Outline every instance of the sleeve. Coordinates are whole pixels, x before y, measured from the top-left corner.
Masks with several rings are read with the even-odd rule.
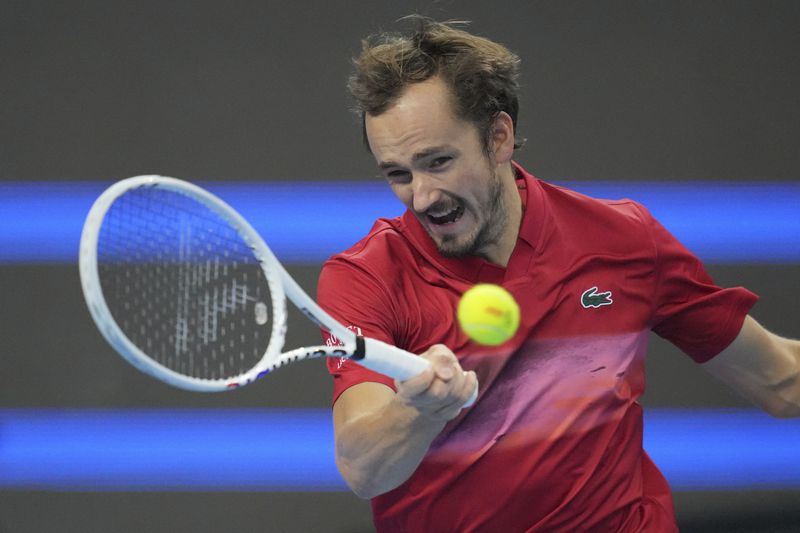
[[[725,349],[737,336],[749,311],[758,299],[757,295],[742,287],[728,288],[719,288],[707,273],[699,259],[686,248],[646,211],[642,207],[655,247],[656,281],[651,326],[654,332],[674,344],[698,363],[706,362]]]
[[[394,329],[390,321],[393,315],[388,300],[388,296],[379,281],[371,275],[347,262],[334,260],[326,263],[323,268],[318,282],[317,301],[331,316],[358,334],[394,344]],[[394,379],[367,369],[346,358],[327,358],[327,368],[333,379],[333,404],[344,391],[357,384],[365,382],[373,382],[382,383],[395,390]],[[340,341],[328,333],[322,331],[326,345],[338,345]]]

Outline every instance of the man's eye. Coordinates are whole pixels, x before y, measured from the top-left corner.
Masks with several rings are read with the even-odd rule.
[[[393,183],[402,183],[406,182],[410,180],[410,173],[403,171],[393,171],[386,174],[386,179]]]
[[[438,157],[431,161],[431,167],[434,168],[440,167],[444,165],[451,160],[451,157],[447,156],[442,156],[444,157]]]

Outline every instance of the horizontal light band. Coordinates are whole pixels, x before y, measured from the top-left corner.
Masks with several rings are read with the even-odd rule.
[[[645,204],[661,222],[704,261],[712,263],[799,263],[800,256],[800,183],[786,182],[759,183],[693,182],[563,182],[566,186],[599,198],[631,198]],[[238,210],[259,232],[281,260],[288,263],[317,263],[350,246],[367,233],[375,218],[398,216],[404,209],[386,185],[380,182],[226,182],[202,183]],[[75,263],[82,224],[93,201],[109,183],[94,182],[7,182],[0,185],[0,263]]]
[[[143,491],[330,491],[347,490],[334,465],[330,411],[326,409],[292,410],[240,409],[114,410],[0,409],[0,488],[23,490]],[[760,412],[745,410],[681,410],[649,409],[645,416],[645,448],[676,490],[717,490],[800,489],[800,463],[797,459],[797,444],[800,440],[800,420],[775,420]]]
[[[758,410],[715,410],[653,409],[645,411],[644,445],[647,452],[665,475],[674,490],[695,490],[800,489],[800,463],[797,459],[797,443],[800,438],[800,419],[775,419]]]
[[[329,410],[307,410],[30,410],[0,410],[0,487],[11,488],[68,490],[343,490],[344,486],[332,459],[333,437]]]

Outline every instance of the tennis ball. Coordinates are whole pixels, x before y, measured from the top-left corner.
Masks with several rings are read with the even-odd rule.
[[[457,318],[462,329],[471,339],[480,344],[494,346],[502,344],[514,336],[519,325],[520,317],[519,307],[513,296],[505,289],[495,284],[477,284],[465,292],[459,302],[457,310]]]

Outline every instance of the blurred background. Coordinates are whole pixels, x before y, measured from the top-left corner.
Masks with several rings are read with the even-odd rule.
[[[471,19],[471,31],[504,43],[523,58],[520,133],[529,140],[515,159],[539,177],[607,197],[627,196],[643,202],[703,260],[719,285],[744,285],[762,296],[752,314],[775,332],[797,338],[800,294],[800,62],[800,3],[793,0],[555,1],[387,1],[209,2],[0,0],[0,527],[0,532],[282,531],[370,532],[370,505],[347,492],[333,466],[329,410],[331,386],[322,361],[303,362],[242,390],[212,396],[182,392],[143,376],[114,354],[97,332],[83,304],[76,263],[80,227],[93,198],[113,180],[154,172],[201,182],[259,206],[281,205],[285,214],[265,220],[261,229],[289,236],[277,254],[312,295],[323,259],[367,232],[375,216],[400,214],[364,148],[345,88],[350,62],[366,33],[403,27],[393,21],[414,11],[440,19]],[[800,522],[800,472],[795,454],[800,437],[797,423],[771,420],[754,412],[673,347],[654,336],[648,362],[646,447],[672,483],[682,531],[796,531]],[[319,342],[319,333],[302,318],[292,317],[287,347]]]

